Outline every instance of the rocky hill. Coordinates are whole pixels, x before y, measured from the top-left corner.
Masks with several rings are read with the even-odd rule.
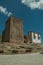
[[[24,44],[26,43],[22,44],[18,43],[20,44],[14,43],[9,43],[5,42],[7,43],[4,42],[2,43],[0,43],[0,54],[17,54],[22,53],[20,54],[25,53],[33,53],[40,52],[42,49],[43,44],[42,46],[42,44],[38,44],[37,42],[37,44],[33,43]]]

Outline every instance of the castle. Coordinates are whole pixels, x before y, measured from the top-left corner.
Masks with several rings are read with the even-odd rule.
[[[26,37],[23,33],[23,21],[20,19],[16,18],[12,16],[9,16],[11,17],[7,20],[5,28],[3,32],[2,33],[2,42],[13,42],[13,43],[17,42],[15,43],[20,42],[25,43],[26,41],[32,43],[41,43],[41,37],[40,33],[30,31],[30,33],[29,31],[27,36]]]
[[[30,31],[30,33],[29,31],[27,35],[24,35],[23,32],[23,23],[22,19],[19,19],[12,16],[10,16],[6,22],[5,28],[2,33],[2,36],[0,36],[0,41],[5,43],[3,46],[7,45],[7,43],[10,44],[15,45],[17,42],[17,45],[24,45],[24,46],[28,44],[34,43],[35,44],[41,44],[41,37],[40,33]]]

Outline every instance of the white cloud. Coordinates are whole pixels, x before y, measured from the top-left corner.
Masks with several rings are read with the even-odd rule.
[[[21,0],[22,3],[26,5],[32,9],[38,8],[39,9],[43,9],[43,0]]]
[[[7,11],[7,9],[2,6],[0,6],[0,12],[4,14],[5,15],[9,16],[13,14],[12,13]]]

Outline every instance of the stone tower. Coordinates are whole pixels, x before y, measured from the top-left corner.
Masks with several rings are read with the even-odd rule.
[[[12,16],[10,16],[6,23],[6,25],[5,29],[2,34],[2,41],[5,42],[10,42],[13,43],[11,42],[15,43],[14,42],[18,43],[19,42],[23,42],[24,41],[23,28],[23,21],[20,19],[16,18]]]

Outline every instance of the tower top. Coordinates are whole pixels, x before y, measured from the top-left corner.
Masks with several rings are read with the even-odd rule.
[[[22,21],[23,21],[23,20],[19,18],[12,15],[7,19],[12,19],[10,18],[15,19]]]
[[[23,20],[17,17],[15,17],[12,15],[7,19],[6,24],[12,20],[15,21],[17,21],[20,22],[18,21],[22,22]]]

